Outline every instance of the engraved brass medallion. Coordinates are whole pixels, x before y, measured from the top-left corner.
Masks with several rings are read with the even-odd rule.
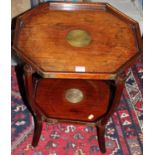
[[[91,36],[90,35],[87,31],[78,29],[76,29],[71,31],[67,34],[66,39],[70,45],[74,46],[75,47],[83,47],[90,44],[91,40]]]
[[[68,89],[65,93],[65,97],[68,102],[73,103],[78,103],[82,101],[84,96],[82,91],[78,89],[74,88],[70,88],[72,89]]]

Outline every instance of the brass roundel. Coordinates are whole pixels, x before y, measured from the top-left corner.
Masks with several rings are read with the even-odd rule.
[[[71,31],[67,34],[66,39],[70,45],[74,46],[75,47],[83,47],[90,44],[91,40],[91,36],[90,35],[87,31],[78,29],[76,29]]]
[[[82,91],[78,89],[74,88],[70,88],[72,89],[68,89],[65,93],[65,97],[68,102],[73,103],[78,103],[82,101],[84,96]]]

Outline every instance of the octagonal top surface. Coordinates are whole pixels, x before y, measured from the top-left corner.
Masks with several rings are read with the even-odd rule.
[[[74,79],[81,74],[85,79],[89,74],[94,76],[99,75],[103,78],[111,79],[115,74],[133,58],[140,53],[141,47],[139,26],[135,21],[129,18],[108,4],[100,3],[60,3],[56,2],[54,3],[45,3],[25,13],[18,18],[15,34],[14,43],[14,47],[18,55],[35,68],[45,77],[52,77],[57,78],[66,77],[66,73],[71,73]]]

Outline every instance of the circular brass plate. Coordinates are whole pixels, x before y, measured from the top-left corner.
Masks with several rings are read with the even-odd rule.
[[[91,38],[90,34],[86,31],[78,29],[76,29],[71,31],[67,34],[66,38],[69,44],[75,47],[83,47],[90,44],[91,40]]]
[[[70,88],[72,89],[68,89],[65,93],[65,97],[68,102],[73,103],[78,103],[82,101],[84,96],[82,91],[78,89],[74,88]]]

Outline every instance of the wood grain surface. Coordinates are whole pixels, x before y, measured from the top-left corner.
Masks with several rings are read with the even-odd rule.
[[[40,111],[48,118],[66,119],[80,121],[93,121],[99,119],[102,115],[106,113],[108,108],[109,103],[110,89],[108,85],[104,82],[103,81],[91,80],[72,80],[64,79],[66,80],[56,79],[44,79],[39,81],[37,85],[35,99],[35,103],[34,101],[35,106],[39,107]],[[65,97],[66,90],[73,89],[78,89],[82,91],[84,97],[83,98],[80,102],[76,103],[72,103],[68,101]]]
[[[95,3],[45,3],[26,13],[20,17],[17,23],[15,39],[14,40],[14,47],[18,55],[25,61],[31,64],[39,73],[45,77],[58,78],[68,78],[63,74],[68,73],[73,73],[71,78],[76,78],[81,74],[80,78],[88,75],[88,73],[93,74],[97,73],[102,74],[102,79],[114,77],[115,73],[123,66],[140,53],[141,49],[141,45],[139,27],[137,27],[137,22],[122,14],[109,5],[103,3],[99,4]],[[73,30],[83,30],[89,33],[91,37],[91,42],[87,46],[81,47],[76,47],[69,44],[66,37],[68,33]],[[83,67],[83,70],[76,70],[77,66]]]

